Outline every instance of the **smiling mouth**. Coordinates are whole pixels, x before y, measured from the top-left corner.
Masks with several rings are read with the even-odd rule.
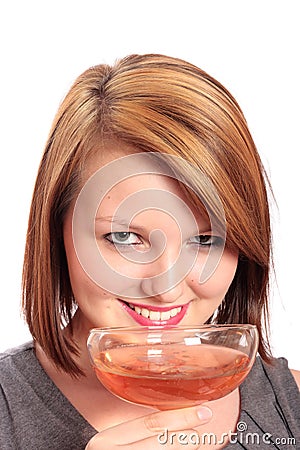
[[[130,303],[128,303],[128,306],[134,311],[138,314],[147,319],[149,319],[153,321],[166,321],[180,313],[182,309],[182,307],[176,307],[165,311],[151,310],[144,307],[137,306]]]
[[[175,325],[179,324],[185,315],[190,304],[190,301],[186,304],[180,306],[174,307],[159,307],[152,305],[148,305],[142,304],[138,305],[119,299],[122,306],[129,315],[139,324],[145,326],[160,326]]]

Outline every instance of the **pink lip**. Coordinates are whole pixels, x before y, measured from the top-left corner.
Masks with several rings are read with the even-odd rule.
[[[188,308],[189,304],[181,305],[176,305],[182,308],[180,312],[175,316],[167,320],[161,321],[154,321],[149,319],[151,318],[146,318],[141,315],[137,313],[132,309],[123,301],[119,300],[121,305],[130,316],[139,324],[143,326],[166,326],[177,325],[183,318]],[[168,311],[174,308],[176,306],[169,307],[162,307],[160,308],[148,305],[144,305],[138,304],[139,308],[146,308],[152,311],[158,311],[162,312],[164,311]]]

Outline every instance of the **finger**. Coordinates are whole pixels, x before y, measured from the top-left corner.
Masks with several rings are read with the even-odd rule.
[[[141,441],[135,442],[124,446],[118,447],[124,450],[180,450],[184,449],[187,450],[197,450],[201,444],[200,437],[196,431],[191,429],[189,430],[170,431],[166,429],[162,432],[156,435]]]
[[[109,428],[98,434],[100,440],[101,439],[105,438],[106,442],[115,443],[119,445],[124,445],[156,436],[166,430],[171,431],[175,431],[188,429],[192,429],[197,426],[207,423],[212,418],[212,412],[208,407],[198,406],[197,407],[185,408],[179,410],[163,411],[152,413],[134,420],[123,423],[113,427]]]
[[[201,436],[194,430],[189,430],[171,431],[165,430],[161,433],[145,439],[125,444],[116,443],[115,441],[111,442],[111,438],[105,435],[105,433],[100,433],[91,440],[85,450],[98,450],[102,449],[111,450],[182,450],[183,448],[186,450],[197,450],[201,444]]]

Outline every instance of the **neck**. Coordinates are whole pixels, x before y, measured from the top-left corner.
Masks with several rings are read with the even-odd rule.
[[[89,331],[92,327],[92,325],[82,320],[81,311],[77,310],[72,320],[72,327],[67,326],[64,331],[65,335],[70,338],[74,341],[77,347],[78,351],[78,356],[74,355],[73,357],[76,363],[85,374],[88,378],[91,374],[94,376],[94,372],[92,368],[90,359],[87,348],[87,340],[89,333]]]

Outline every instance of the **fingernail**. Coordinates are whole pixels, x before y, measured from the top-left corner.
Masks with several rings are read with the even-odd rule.
[[[200,420],[207,420],[207,421],[211,419],[212,417],[212,412],[210,408],[202,406],[204,407],[199,407],[197,410],[197,414]]]

